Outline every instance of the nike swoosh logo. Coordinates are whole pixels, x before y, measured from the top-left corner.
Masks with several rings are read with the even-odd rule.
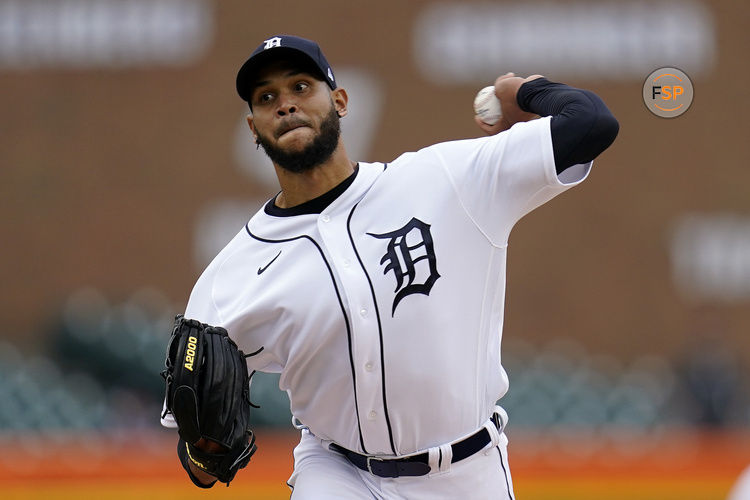
[[[280,256],[281,252],[280,250],[279,252],[269,263],[262,267],[259,267],[257,271],[257,274],[260,275]]]

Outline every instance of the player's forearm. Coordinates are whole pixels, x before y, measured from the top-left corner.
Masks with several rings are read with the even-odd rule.
[[[600,98],[591,91],[574,88],[564,84],[551,82],[543,77],[522,84],[518,91],[517,100],[519,107],[523,110],[543,116],[551,116],[551,132],[556,169],[558,173],[573,165],[591,161],[613,143],[619,130],[618,122]]]

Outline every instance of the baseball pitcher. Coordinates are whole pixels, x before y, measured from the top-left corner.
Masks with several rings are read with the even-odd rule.
[[[183,317],[177,318],[168,353],[163,424],[179,427],[178,455],[193,483],[208,488],[217,480],[228,483],[256,450],[249,426],[248,369],[280,374],[280,388],[287,392],[300,441],[294,452],[294,470],[288,482],[294,499],[514,499],[504,430],[509,419],[496,403],[508,390],[508,378],[500,362],[508,239],[512,227],[527,213],[586,179],[594,159],[616,139],[618,123],[597,95],[537,76],[522,78],[509,73],[496,79],[493,90],[501,105],[500,118],[492,126],[476,118],[486,137],[435,144],[386,163],[365,163],[350,159],[340,136],[340,121],[347,117],[348,93],[337,84],[333,70],[317,43],[287,34],[265,39],[241,67],[236,79],[238,95],[249,104],[249,135],[272,160],[281,188],[213,260],[196,283]]]

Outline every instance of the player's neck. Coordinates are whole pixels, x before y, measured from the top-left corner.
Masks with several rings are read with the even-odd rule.
[[[275,167],[281,188],[281,192],[275,200],[275,205],[281,208],[290,208],[306,202],[324,194],[342,182],[353,173],[355,164],[349,159],[344,147],[341,142],[329,160],[311,170],[300,173],[292,173],[276,165]]]

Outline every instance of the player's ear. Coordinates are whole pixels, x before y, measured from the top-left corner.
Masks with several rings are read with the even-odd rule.
[[[249,127],[254,137],[256,144],[257,142],[257,134],[254,125],[253,117],[252,114],[248,114],[246,118]]]
[[[347,103],[348,105],[348,95],[345,89],[341,88],[337,88],[331,92],[331,97],[338,116],[343,117],[348,114]]]

